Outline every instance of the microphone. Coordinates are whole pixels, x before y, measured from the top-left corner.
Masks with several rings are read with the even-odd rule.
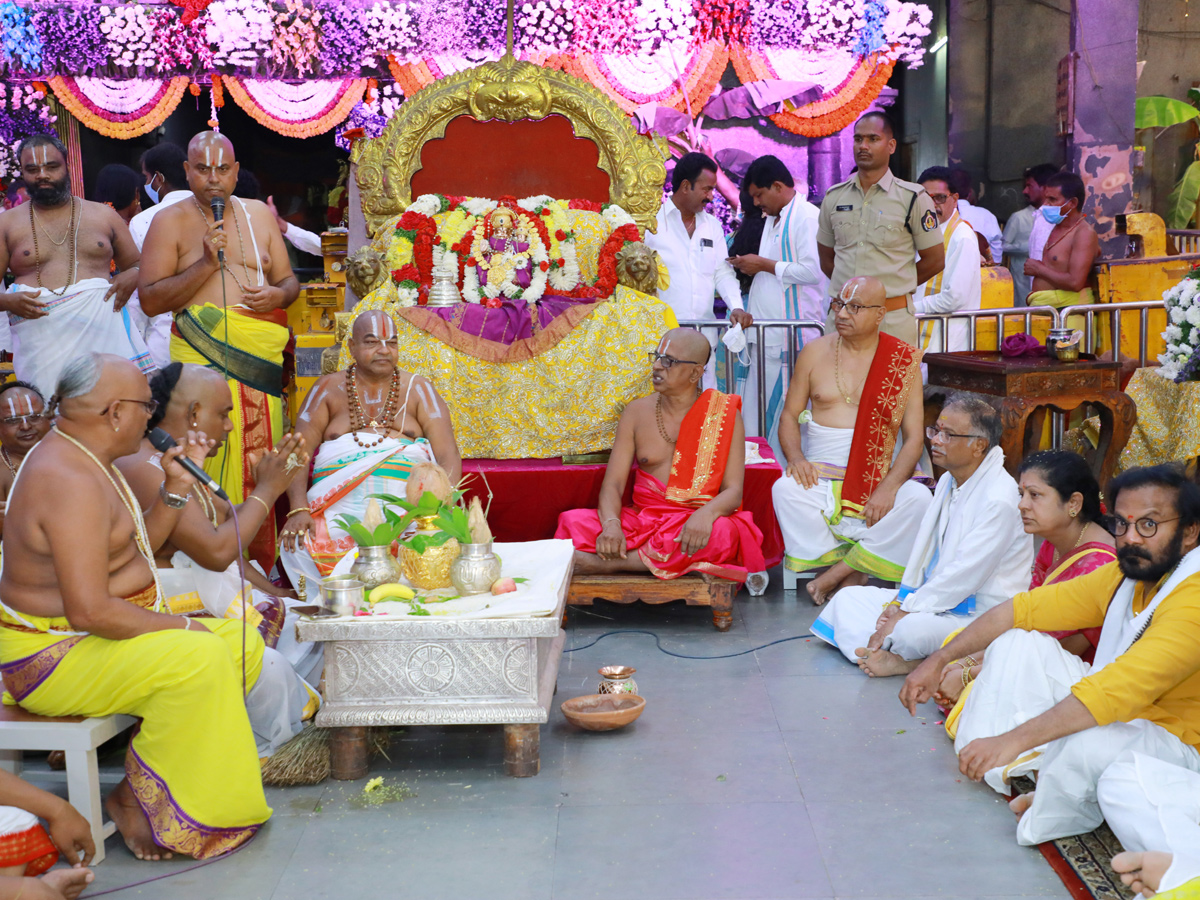
[[[225,199],[219,196],[213,196],[210,200],[210,206],[214,217],[214,221],[218,222],[222,221],[225,208]],[[218,258],[219,262],[224,263],[225,259],[224,250],[219,248],[218,253]]]
[[[229,503],[228,496],[216,481],[201,468],[183,454],[175,460],[201,483],[208,487],[214,494]],[[155,427],[149,431],[147,436],[153,446],[162,453],[177,445],[175,439],[160,427]],[[214,207],[216,202],[218,198],[214,198]]]

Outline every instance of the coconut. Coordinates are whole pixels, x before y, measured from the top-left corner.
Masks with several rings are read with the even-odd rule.
[[[406,483],[406,498],[409,503],[417,504],[425,492],[431,492],[443,503],[450,501],[453,489],[446,471],[441,467],[433,463],[421,463],[413,467]]]
[[[493,536],[482,509],[480,497],[476,496],[471,499],[468,511],[468,524],[472,542],[478,544],[484,544],[493,541]]]

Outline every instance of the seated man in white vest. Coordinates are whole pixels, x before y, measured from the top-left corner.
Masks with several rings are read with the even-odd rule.
[[[946,470],[920,523],[899,591],[866,586],[841,589],[814,623],[812,633],[831,644],[870,676],[906,674],[940,647],[951,634],[1027,587],[1034,554],[1032,535],[1025,534],[1018,507],[1018,485],[1004,468],[1004,457],[999,445],[1002,428],[998,413],[990,404],[975,396],[960,394],[949,398],[935,424],[928,429],[933,464]]]
[[[785,543],[785,568],[801,573],[827,567],[807,588],[817,606],[842,586],[866,584],[868,576],[899,582],[922,516],[932,499],[927,487],[911,479],[923,449],[923,405],[919,350],[879,330],[886,311],[884,286],[875,278],[857,277],[846,281],[838,299],[829,302],[837,331],[807,343],[801,351],[787,391],[778,433],[786,458],[786,474],[773,485],[772,498]],[[807,433],[801,441],[801,420],[807,420]]]
[[[1131,793],[1120,766],[1146,756],[1200,774],[1200,549],[1200,488],[1178,467],[1166,465],[1129,469],[1109,485],[1114,514],[1118,560],[1077,578],[1020,593],[986,613],[910,674],[899,697],[911,713],[937,689],[944,664],[986,649],[985,662],[961,713],[956,742],[962,773],[1007,795],[1011,779],[1037,771],[1037,790],[1018,796],[1009,804],[1018,816],[1017,843],[1028,845],[1093,831],[1107,817],[1131,848],[1173,849],[1155,810],[1143,811],[1123,821],[1133,807],[1121,801]],[[1041,631],[1090,628],[1103,627],[1091,666]],[[1180,867],[1179,880],[1196,876]],[[1186,813],[1186,796],[1178,799]]]

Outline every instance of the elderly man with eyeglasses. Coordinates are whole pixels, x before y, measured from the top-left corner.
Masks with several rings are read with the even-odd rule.
[[[749,573],[763,571],[762,535],[749,512],[741,510],[745,463],[745,436],[738,396],[699,388],[711,349],[706,338],[695,330],[680,327],[667,332],[651,355],[653,394],[630,402],[622,412],[596,510],[582,509],[561,513],[555,537],[574,541],[576,574],[650,573],[661,579],[673,579],[693,571],[744,583]],[[637,468],[630,507],[621,505],[631,468],[636,461]]]
[[[849,659],[873,677],[907,674],[943,645],[950,635],[1026,588],[1034,558],[1033,537],[1025,533],[1019,509],[1017,484],[1004,468],[1004,457],[999,445],[1002,427],[998,412],[981,398],[957,394],[947,401],[934,427],[928,428],[933,464],[946,470],[938,483],[934,496],[920,521],[898,591],[872,587],[848,587],[837,594],[812,626],[812,633],[837,647]]]
[[[0,385],[0,456],[4,464],[0,469],[0,530],[3,525],[3,516],[12,485],[26,455],[50,431],[51,419],[46,413],[44,397],[34,385],[23,381],[13,380]]]
[[[912,479],[923,448],[923,408],[919,349],[880,330],[886,310],[884,285],[873,277],[848,279],[838,298],[829,302],[836,332],[807,343],[799,355],[786,396],[778,432],[786,460],[786,475],[772,486],[773,502],[785,543],[785,568],[802,574],[825,570],[807,585],[812,600],[819,606],[841,587],[866,584],[869,577],[895,582],[900,579],[921,519],[931,500],[929,489]]]
[[[1171,836],[1187,811],[1186,789],[1175,799],[1162,796],[1167,779],[1152,771],[1156,760],[1200,774],[1200,550],[1200,488],[1176,465],[1130,469],[1110,483],[1109,494],[1115,516],[1117,560],[1080,577],[1020,593],[986,613],[909,675],[899,699],[912,712],[933,694],[946,662],[986,649],[986,659],[963,710],[956,739],[962,773],[1007,795],[1011,779],[1037,771],[1037,791],[1016,797],[1010,805],[1018,816],[1017,841],[1025,846],[1092,831],[1106,818],[1128,849],[1172,849]],[[1039,630],[1103,626],[1093,663],[1089,666]],[[1180,807],[1173,823],[1169,808],[1174,801]],[[1154,786],[1153,797],[1143,795],[1147,784]]]

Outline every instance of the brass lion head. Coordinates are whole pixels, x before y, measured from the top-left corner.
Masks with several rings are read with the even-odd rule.
[[[627,244],[615,254],[618,283],[651,296],[657,296],[658,280],[658,253],[640,241]]]
[[[345,268],[348,284],[357,297],[362,298],[380,286],[384,279],[384,263],[380,254],[369,246],[363,246],[346,258]]]

